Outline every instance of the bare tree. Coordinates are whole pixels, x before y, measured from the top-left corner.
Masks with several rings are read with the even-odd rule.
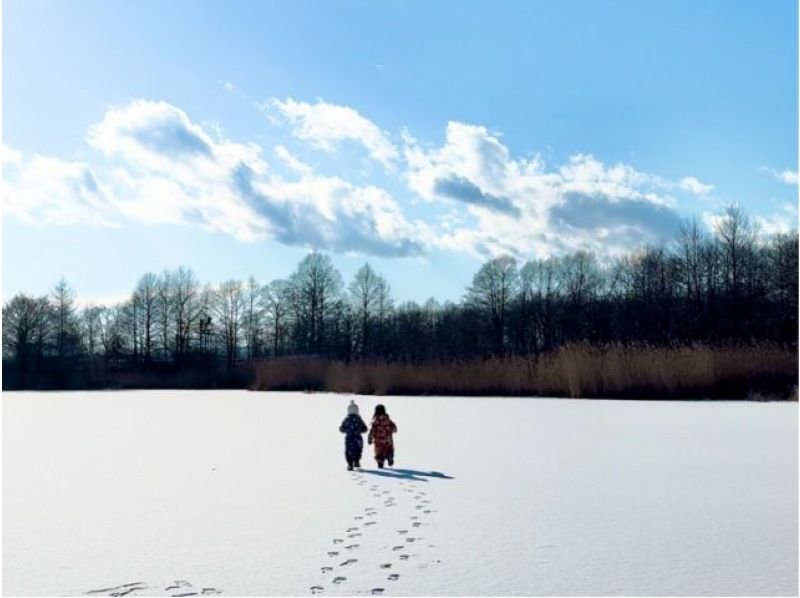
[[[357,328],[358,346],[358,352],[361,356],[365,356],[371,352],[372,331],[373,327],[380,327],[389,304],[389,287],[385,279],[376,273],[369,264],[365,263],[356,273],[348,288],[351,303],[354,311]]]
[[[292,295],[290,284],[287,280],[274,280],[263,289],[263,301],[264,309],[270,322],[269,327],[271,331],[272,339],[272,355],[277,356],[281,354],[284,340],[288,326],[288,322],[291,305]]]
[[[56,355],[60,361],[75,353],[78,347],[78,331],[75,307],[75,293],[63,277],[55,286],[51,293],[52,308],[55,325],[55,335]]]
[[[236,365],[238,355],[239,340],[242,323],[241,319],[245,304],[244,290],[241,281],[230,280],[221,284],[215,294],[214,306],[221,330],[220,334],[225,346],[227,364],[230,368]]]
[[[509,306],[517,291],[519,282],[516,261],[513,257],[503,256],[489,261],[482,266],[474,276],[471,285],[467,291],[466,301],[486,313],[490,319],[494,338],[494,348],[497,354],[504,354],[506,342],[506,323]]]
[[[172,306],[174,322],[175,342],[175,359],[179,364],[183,359],[189,350],[190,336],[199,312],[198,305],[199,284],[192,270],[181,265],[172,275]]]
[[[295,315],[296,336],[307,352],[320,354],[326,347],[326,325],[341,295],[342,281],[339,272],[335,269],[329,256],[313,251],[302,260],[290,278],[292,305]]]
[[[245,341],[246,353],[246,361],[250,361],[259,354],[259,336],[263,325],[262,288],[251,275],[248,280],[244,288],[244,316],[243,329]]]
[[[142,348],[145,363],[150,363],[153,355],[153,347],[154,333],[156,322],[159,285],[158,277],[153,272],[148,272],[140,278],[135,291],[135,294],[138,298],[141,311],[142,341],[143,346]]]
[[[35,297],[22,294],[17,294],[9,301],[5,303],[2,312],[2,329],[3,355],[9,359],[13,359],[16,365],[20,385],[25,388],[29,368],[39,361],[37,354],[42,348],[40,334],[45,325],[48,314],[46,297]]]
[[[744,263],[755,242],[756,228],[739,204],[730,204],[723,211],[722,215],[717,221],[714,229],[720,244],[723,259],[722,263],[725,282],[728,291],[734,299],[740,296],[742,284],[742,275],[745,267]]]
[[[171,325],[173,309],[173,295],[172,291],[173,283],[173,275],[166,269],[160,276],[157,281],[156,296],[157,294],[156,306],[157,310],[156,314],[158,319],[161,342],[161,357],[163,361],[167,361],[170,357],[171,351],[170,343],[171,333]]]

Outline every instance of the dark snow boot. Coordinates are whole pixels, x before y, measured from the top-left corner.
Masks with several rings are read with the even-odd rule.
[[[353,464],[349,462],[347,466],[347,470],[349,471],[353,471]]]
[[[384,467],[384,465],[383,460],[377,460],[377,464],[379,469],[383,469]]]
[[[356,462],[355,460],[354,467],[357,468],[361,468],[359,459]]]
[[[394,465],[394,461],[393,457],[389,457],[388,460],[388,466],[391,467]]]

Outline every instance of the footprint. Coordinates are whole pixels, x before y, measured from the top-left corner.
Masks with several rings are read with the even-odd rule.
[[[364,517],[362,516],[356,516],[355,515],[354,520],[363,520]]]
[[[195,596],[199,594],[196,592],[187,592],[185,593],[175,594],[171,595],[176,598],[186,597],[191,596]],[[129,590],[122,594],[112,594],[112,596],[123,596],[133,590]]]
[[[420,527],[422,524],[421,522],[417,521],[416,521],[412,523],[412,526],[416,528]]]
[[[383,588],[377,587],[371,589],[371,594],[374,595],[381,595],[386,590]]]
[[[416,520],[420,518],[417,516],[411,516],[410,519],[412,520]]]
[[[348,538],[362,537],[362,533],[350,533],[352,534],[348,534]]]
[[[357,531],[360,529],[357,527],[351,527],[347,529],[346,532],[352,532]]]
[[[328,566],[324,566],[320,568],[322,573],[326,573],[332,571],[333,569],[333,567]]]
[[[399,574],[394,573],[396,574],[390,574],[387,579],[391,581],[396,581],[400,578]]]
[[[416,504],[415,509],[423,509],[423,505],[417,505]]]
[[[336,538],[332,540],[334,544],[339,544],[343,542],[343,539]]]
[[[203,588],[201,593],[204,595],[218,595],[222,593],[221,591],[215,588]]]
[[[416,541],[416,538],[412,537],[408,537],[404,540],[407,542],[412,542]]]
[[[94,590],[87,591],[85,594],[87,595],[101,593],[107,593],[116,590],[120,590],[132,586],[140,586],[138,585],[144,586],[144,582],[133,582],[135,583],[111,587]]]
[[[125,596],[130,593],[138,590],[145,589],[145,586],[132,586],[134,587],[129,587],[125,589],[119,590],[110,594],[111,596],[120,597]],[[194,592],[190,594],[178,594],[174,596],[191,595],[196,595],[196,593]]]
[[[365,523],[365,526],[369,526],[374,525],[378,522],[372,521],[370,521]]]
[[[388,569],[392,567],[392,564],[390,563],[382,563],[379,567],[382,569]]]
[[[322,593],[325,589],[321,586],[312,586],[310,589],[311,593],[314,594]]]
[[[341,565],[339,566],[347,566],[351,564],[355,563],[359,560],[357,559],[351,558],[339,564]]]
[[[342,576],[338,576],[333,579],[333,583],[340,584],[344,582],[347,578]]]
[[[408,560],[410,555],[408,554],[401,554],[400,557],[401,560]]]
[[[423,510],[423,513],[428,514],[429,514],[433,511],[429,509],[425,509],[427,510]]]
[[[330,551],[326,554],[330,557],[333,557],[338,555],[340,553],[337,551]]]
[[[397,545],[392,548],[393,551],[401,550],[406,546],[402,545]]]
[[[408,533],[408,530],[402,529],[404,530],[398,530],[397,533],[400,534],[404,534]]]
[[[352,550],[361,546],[358,544],[352,544],[345,547],[345,548],[349,550]]]
[[[388,494],[391,492],[387,490],[385,490],[381,493],[384,494]]]
[[[102,594],[110,593],[111,596],[124,596],[134,591],[148,588],[144,582],[132,582],[134,583],[123,584],[123,585],[100,589],[87,591],[85,595]]]

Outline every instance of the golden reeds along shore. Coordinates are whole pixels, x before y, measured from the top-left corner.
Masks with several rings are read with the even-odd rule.
[[[797,400],[798,354],[795,348],[769,343],[746,345],[662,347],[609,345],[597,346],[579,343],[567,345],[535,357],[512,357],[412,364],[383,361],[342,361],[312,358],[290,357],[265,360],[255,364],[252,389],[257,390],[299,390],[384,395],[478,395],[567,397],[571,398]]]

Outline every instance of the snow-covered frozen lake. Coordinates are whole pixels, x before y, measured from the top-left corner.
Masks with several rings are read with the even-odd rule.
[[[318,585],[324,594],[446,595],[796,595],[798,591],[798,405],[794,403],[627,402],[496,398],[356,397],[364,416],[382,401],[398,425],[396,470],[378,471],[366,452],[361,473],[347,473],[338,428],[350,396],[286,393],[140,391],[85,393],[3,393],[3,590],[6,595],[80,595],[93,590],[132,595],[307,595]]]

